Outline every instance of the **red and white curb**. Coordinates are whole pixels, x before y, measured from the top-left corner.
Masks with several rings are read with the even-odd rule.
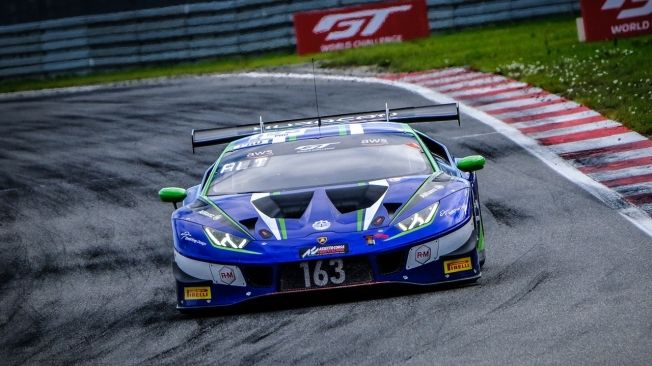
[[[652,216],[652,141],[614,121],[582,105],[521,82],[493,74],[473,71],[460,67],[439,70],[402,74],[383,75],[384,79],[415,84],[435,91],[483,112],[517,129],[568,162],[578,170],[605,186],[617,192],[626,200]]]

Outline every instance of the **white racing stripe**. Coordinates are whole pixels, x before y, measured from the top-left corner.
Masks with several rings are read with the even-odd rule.
[[[539,126],[549,124],[554,124],[564,122],[577,120],[597,116],[601,115],[599,113],[592,110],[575,113],[560,116],[550,117],[529,121],[510,124],[514,127],[519,129],[523,128]]]
[[[525,87],[528,85],[523,82],[510,82],[512,83],[501,84],[503,85],[492,87],[481,87],[471,88],[461,91],[453,92],[449,96],[456,97],[479,94],[488,92],[492,92],[498,90],[504,90],[521,87]]]
[[[274,236],[277,240],[281,240],[281,235],[277,223],[275,219],[268,216],[261,212],[252,202],[256,200],[270,195],[270,193],[253,193],[250,199],[251,204],[265,224],[267,225]]]
[[[625,196],[635,195],[642,194],[648,194],[652,193],[652,182],[648,182],[646,183],[634,184],[615,187],[614,189],[618,192]]]
[[[632,167],[628,168],[609,171],[596,173],[589,173],[588,175],[594,179],[598,181],[605,181],[629,177],[644,175],[648,174],[652,174],[652,165],[645,165],[647,166]]]
[[[543,95],[536,97],[524,99],[519,99],[511,101],[493,103],[480,106],[477,108],[484,111],[488,111],[506,108],[524,107],[530,105],[562,99],[561,97],[551,94],[547,95]]]
[[[556,136],[560,136],[580,132],[590,131],[592,130],[623,126],[619,123],[611,120],[604,121],[584,124],[565,128],[560,128],[542,132],[527,134],[533,138],[538,139]]]
[[[565,110],[579,107],[580,105],[574,102],[566,102],[528,109],[524,109],[520,111],[516,111],[503,113],[496,115],[500,118],[511,118],[542,114],[545,113],[561,111]]]
[[[369,227],[380,206],[382,203],[387,192],[387,188],[382,195],[373,205],[366,209],[364,215],[364,219],[363,230],[367,230]],[[389,187],[388,181],[384,179],[378,180],[369,182],[369,186],[370,185]]]
[[[639,134],[634,132],[626,133],[597,138],[565,143],[547,146],[553,151],[559,154],[564,153],[582,151],[618,145],[645,140],[647,139]]]
[[[364,132],[362,124],[356,123],[354,124],[349,124],[350,133],[351,135],[360,134],[364,134]]]
[[[475,87],[507,80],[507,78],[500,76],[495,76],[491,77],[475,80],[469,81],[464,81],[457,83],[450,84],[443,86],[435,86],[434,88],[442,92],[455,89]]]

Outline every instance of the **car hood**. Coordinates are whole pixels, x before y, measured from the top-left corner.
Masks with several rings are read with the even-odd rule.
[[[208,198],[210,202],[200,199],[179,211],[174,218],[189,221],[241,236],[243,231],[256,240],[277,240],[303,238],[318,233],[340,233],[355,232],[386,227],[398,216],[403,217],[412,213],[455,192],[469,187],[468,181],[441,173],[428,176],[416,176],[393,178],[343,185],[303,189],[281,192],[228,195]]]

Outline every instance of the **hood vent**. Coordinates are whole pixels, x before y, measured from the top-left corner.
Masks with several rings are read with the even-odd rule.
[[[255,226],[258,220],[259,219],[255,217],[253,218],[252,218],[241,220],[239,222],[250,231],[253,232],[255,231]]]
[[[327,188],[326,193],[329,199],[337,209],[342,214],[362,209],[366,209],[380,199],[387,189],[387,186],[373,185],[360,185],[340,188],[328,189]]]
[[[396,212],[400,207],[403,204],[399,203],[384,203],[383,205],[387,211],[390,218],[393,217]]]
[[[271,195],[260,198],[251,202],[259,211],[272,218],[278,218],[297,219],[301,218],[311,201],[314,192],[301,192],[299,193]]]

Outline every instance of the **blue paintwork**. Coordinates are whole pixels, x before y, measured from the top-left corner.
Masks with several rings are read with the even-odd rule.
[[[400,202],[404,204],[414,196],[407,209],[399,208],[397,217],[385,220],[380,226],[361,231],[357,230],[357,211],[340,214],[326,197],[324,187],[319,187],[280,193],[291,193],[309,190],[314,192],[311,204],[300,219],[285,219],[287,239],[278,240],[274,237],[265,239],[259,233],[261,229],[272,230],[260,218],[257,222],[253,233],[222,217],[218,220],[198,212],[197,203],[208,200],[227,214],[235,222],[259,215],[251,203],[251,194],[227,195],[209,198],[201,195],[202,186],[195,186],[188,189],[188,195],[182,206],[172,214],[172,223],[175,251],[186,257],[203,262],[244,267],[265,265],[272,268],[273,278],[271,287],[240,287],[206,282],[202,286],[211,286],[213,295],[212,301],[183,299],[183,287],[198,284],[177,278],[178,308],[187,308],[231,305],[259,296],[277,293],[278,289],[280,265],[294,262],[355,256],[366,256],[370,261],[374,282],[395,282],[419,284],[431,284],[470,278],[477,278],[480,274],[479,254],[474,244],[468,252],[455,256],[472,258],[473,270],[454,273],[444,277],[442,262],[445,258],[406,271],[404,258],[399,271],[389,274],[380,274],[376,258],[379,254],[400,251],[406,252],[415,245],[431,241],[455,231],[474,218],[473,203],[477,196],[477,175],[460,172],[451,165],[443,169],[439,165],[433,169],[437,172],[430,176],[416,176],[388,179],[389,186],[383,202]],[[246,246],[247,253],[221,249],[213,245],[203,230],[204,225],[243,238],[253,236],[253,240]],[[302,259],[299,254],[300,249],[316,245],[318,237],[328,236],[328,243],[348,243],[348,254],[327,255]],[[396,223],[437,202],[439,206],[434,219],[430,224],[402,235]],[[392,123],[368,123],[363,125],[365,133],[391,133],[414,134],[413,130],[404,124]],[[327,126],[320,129],[308,128],[292,139],[309,139],[327,136],[338,136],[341,132],[341,126]],[[272,143],[266,136],[255,135],[231,143],[226,150],[241,149],[253,143],[257,146]],[[423,183],[434,178],[441,180],[439,189],[425,195],[428,185]],[[323,232],[313,229],[312,224],[319,220],[328,220],[332,226]],[[467,243],[461,242],[440,250],[440,254],[451,253]],[[364,237],[375,234],[384,236],[376,240],[374,245],[368,245]],[[201,209],[212,215],[220,215],[219,211],[210,204]],[[375,216],[389,217],[388,212],[381,204]],[[476,237],[478,226],[477,222],[472,237]],[[345,125],[347,134],[351,126]],[[423,150],[429,155],[426,148],[422,145]]]

